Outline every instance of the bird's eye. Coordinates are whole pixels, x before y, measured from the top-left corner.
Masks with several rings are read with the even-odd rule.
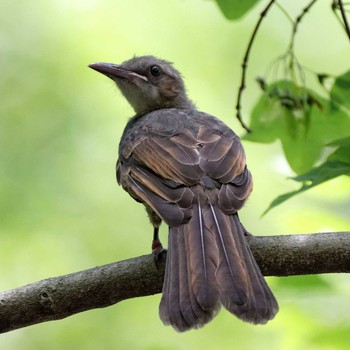
[[[150,71],[153,76],[159,76],[161,73],[161,68],[159,66],[155,65],[153,66],[151,66]]]

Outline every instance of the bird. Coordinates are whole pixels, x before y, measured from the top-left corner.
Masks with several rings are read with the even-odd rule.
[[[209,114],[199,111],[189,98],[181,74],[170,62],[151,55],[134,57],[119,64],[101,62],[89,64],[89,67],[113,80],[136,114],[127,122],[119,144],[119,155],[116,166],[117,181],[132,198],[144,205],[153,228],[152,250],[156,258],[163,250],[159,237],[159,227],[163,221],[168,225],[168,243],[164,281],[159,309],[159,317],[165,325],[171,325],[178,333],[202,327],[214,318],[222,306],[241,320],[254,324],[263,324],[273,319],[278,311],[278,303],[266,282],[253,256],[246,239],[249,234],[240,221],[238,213],[248,199],[253,187],[252,176],[247,167],[245,152],[239,137],[224,122]]]

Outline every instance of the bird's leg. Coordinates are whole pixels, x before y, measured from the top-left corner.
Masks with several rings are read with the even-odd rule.
[[[159,225],[158,227],[154,227],[153,239],[152,244],[152,253],[155,257],[157,259],[158,257],[163,251],[164,250],[159,238]]]
[[[150,207],[146,206],[146,209],[150,220],[154,228],[152,246],[152,253],[154,257],[155,262],[157,266],[157,264],[164,249],[159,238],[159,228],[162,220],[161,219]]]
[[[154,226],[153,240],[152,243],[152,253],[155,265],[158,270],[159,268],[159,264],[160,262],[164,251],[166,251],[163,247],[159,238],[159,226]]]

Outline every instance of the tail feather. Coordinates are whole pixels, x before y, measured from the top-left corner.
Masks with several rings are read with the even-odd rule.
[[[179,331],[185,331],[192,328],[198,328],[209,322],[217,313],[220,308],[219,298],[220,294],[219,289],[215,280],[215,273],[217,262],[217,250],[214,235],[208,233],[203,225],[201,209],[199,205],[194,207],[196,211],[189,223],[176,227],[171,227],[169,231],[169,244],[163,292],[159,310],[161,320],[166,324],[170,324]]]
[[[225,308],[243,320],[255,324],[260,324],[265,323],[274,317],[278,310],[278,305],[261,272],[254,258],[246,241],[243,229],[237,215],[227,215],[213,207],[212,209],[214,220],[217,224],[217,240],[220,245],[223,241],[232,258],[228,261],[231,263],[230,269],[236,272],[232,279],[229,279],[226,270],[227,258],[221,254],[220,261],[217,273],[217,281],[221,288],[222,292],[220,300]],[[240,297],[242,295],[246,298]]]
[[[216,206],[206,202],[202,206],[199,202],[193,206],[193,214],[189,222],[169,229],[169,244],[163,292],[160,307],[160,317],[165,324],[170,324],[177,330],[182,332],[192,328],[198,328],[209,322],[217,313],[221,304],[229,311],[241,319],[255,324],[264,323],[273,318],[278,310],[277,302],[265,281],[246,241],[244,231],[237,214],[228,215]]]
[[[187,257],[186,256],[186,249],[180,249],[178,253],[179,253],[179,271],[180,293],[180,308],[183,316],[187,323],[189,329],[193,325],[200,324],[204,314],[193,294],[193,292],[190,286]],[[184,230],[183,226],[178,229],[178,232],[172,234],[173,236],[177,235],[179,245],[185,248],[185,243]]]
[[[163,290],[159,313],[162,321],[166,324],[171,325],[177,330],[182,331],[190,327],[183,316],[180,305],[180,290],[181,286],[180,282],[179,263],[179,251],[177,235],[169,234],[169,247],[172,247],[168,251],[164,284],[163,285]]]
[[[215,273],[218,260],[218,255],[217,246],[215,240],[215,235],[206,228],[203,224],[203,217],[201,205],[199,204],[194,207],[194,213],[189,223],[185,227],[186,241],[186,251],[189,262],[190,276],[190,284],[193,288],[193,292],[199,304],[203,310],[210,310],[216,307],[219,299],[219,289],[215,280]]]
[[[247,304],[248,300],[248,287],[247,274],[238,243],[230,233],[231,229],[228,225],[225,215],[220,211],[214,208],[214,206],[210,204],[207,210],[207,220],[211,228],[216,233],[216,242],[219,249],[219,262],[217,266],[216,279],[221,291],[221,301],[225,308],[230,304],[235,308]]]
[[[250,322],[257,324],[258,323],[265,323],[274,318],[279,309],[277,301],[265,280],[253,256],[249,246],[246,242],[244,231],[237,215],[229,216],[231,223],[231,227],[237,229],[237,236],[240,241],[244,260],[246,264],[247,271],[250,271],[250,293],[254,302],[255,314]]]
[[[204,310],[198,302],[191,284],[190,263],[187,257],[187,249],[182,249],[179,251],[180,271],[180,283],[182,283],[180,290],[180,307],[182,311],[184,317],[191,328],[197,328],[201,327],[208,322],[215,316],[217,307],[220,305],[216,302],[216,306],[212,309],[208,310]],[[179,245],[183,247],[188,246],[188,235],[186,235],[186,231],[182,230],[181,234],[179,236]]]

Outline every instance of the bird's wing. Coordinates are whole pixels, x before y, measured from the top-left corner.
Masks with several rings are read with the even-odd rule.
[[[252,191],[253,186],[252,177],[246,165],[245,154],[243,147],[237,135],[236,135],[220,121],[210,119],[206,125],[200,127],[197,139],[202,146],[200,153],[200,168],[211,178],[217,180],[220,184],[220,188],[217,199],[219,207],[227,214],[232,214],[238,211],[242,207]],[[219,129],[222,133],[215,129],[215,125]],[[209,124],[214,124],[211,128]]]
[[[191,216],[191,209],[196,185],[206,184],[205,179],[209,179],[219,191],[219,197],[213,200],[219,200],[225,211],[230,212],[238,210],[243,204],[250,192],[251,186],[250,174],[246,168],[244,152],[239,139],[225,124],[210,116],[190,117],[171,109],[170,112],[152,112],[122,137],[120,157],[117,166],[117,177],[119,182],[134,198],[143,202],[152,208],[171,226],[178,225]]]

